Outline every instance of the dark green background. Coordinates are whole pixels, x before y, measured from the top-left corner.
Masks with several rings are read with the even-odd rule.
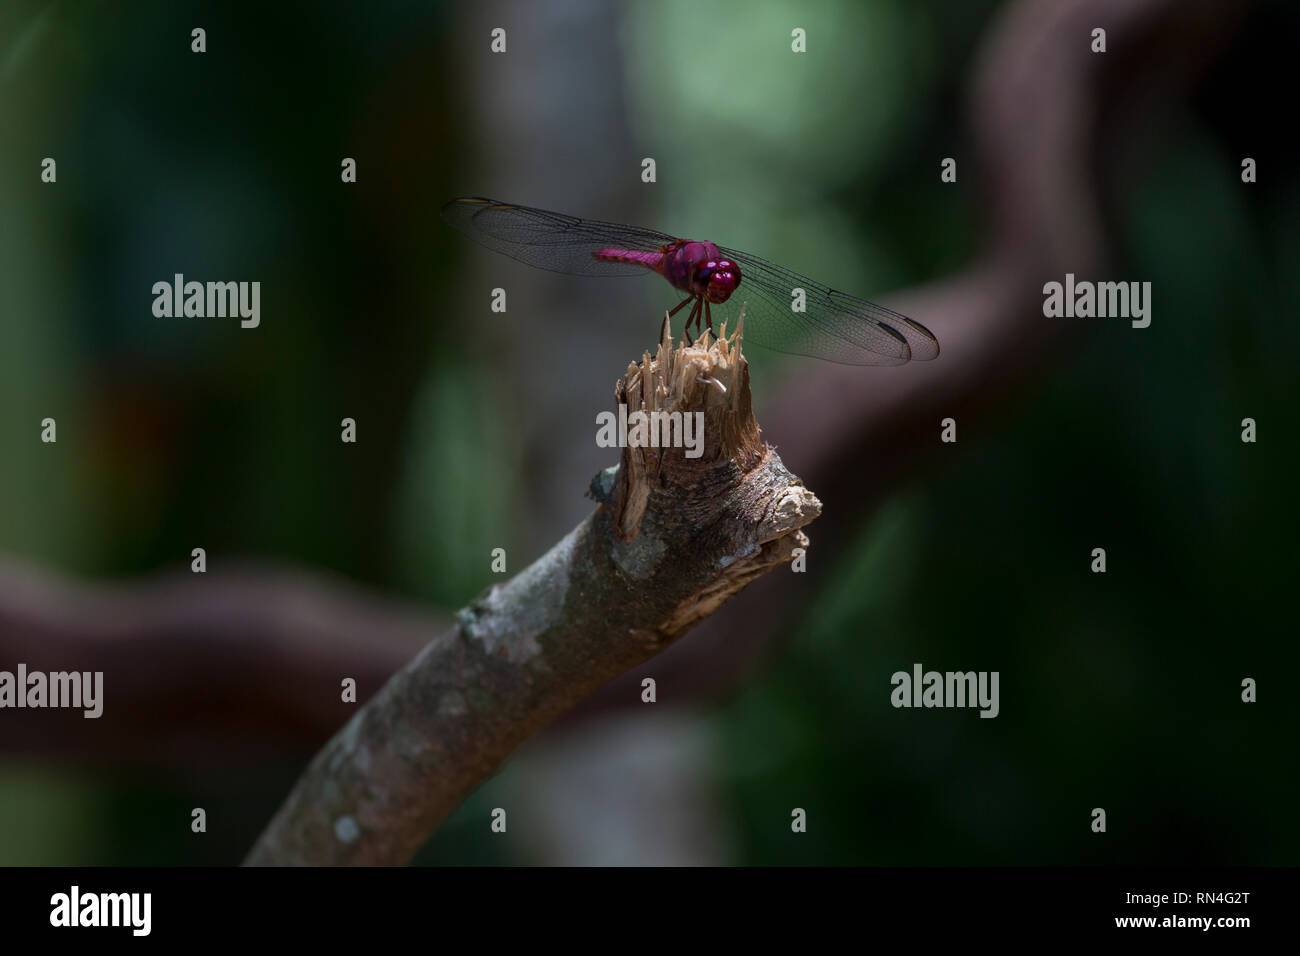
[[[587,175],[626,179],[614,211],[602,194],[567,212],[713,236],[868,294],[931,280],[957,268],[978,248],[982,225],[976,176],[940,188],[938,158],[964,154],[966,82],[996,3],[727,4],[702,27],[699,7],[684,1],[615,7],[604,53],[590,55],[578,26],[540,53],[503,8],[415,3],[279,5],[5,3],[0,24],[0,550],[69,574],[109,580],[182,564],[197,540],[214,556],[269,558],[331,571],[451,610],[491,582],[484,554],[499,544],[530,559],[588,507],[559,450],[549,459],[527,443],[528,401],[502,385],[523,357],[497,348],[534,303],[521,291],[509,319],[486,312],[481,253],[436,218],[445,199],[547,175],[548,156],[519,152],[487,111],[487,26],[507,26],[511,56],[535,56],[543,79],[519,95],[547,96],[546,70],[569,71],[614,102],[538,112],[567,119],[530,140],[602,144],[562,171],[564,197]],[[1295,38],[1295,17],[1280,4],[1259,6],[1190,99],[1164,114],[1109,213],[1115,278],[1153,282],[1154,322],[1145,332],[1101,319],[951,455],[873,514],[822,516],[859,525],[851,551],[810,573],[802,629],[732,697],[696,703],[729,860],[752,863],[1294,863],[1297,856],[1295,585],[1300,199],[1291,117],[1271,72]],[[0,763],[0,863],[235,863],[278,803],[300,761],[187,774],[109,772],[9,758]],[[599,339],[611,352],[580,397],[566,440],[584,443],[619,367],[649,343],[660,302],[646,286],[644,329],[579,310],[541,332],[572,353]],[[888,676],[918,661],[938,669],[1000,670],[1002,715],[891,709]],[[153,318],[150,286],[179,270],[196,279],[261,279],[263,325],[245,332],[232,321]],[[425,862],[536,861],[480,824],[499,799],[490,781],[420,855]],[[757,402],[767,381],[816,368],[755,356]],[[790,25],[808,28],[811,52],[791,67]],[[637,178],[642,155],[657,157],[661,182],[647,188]],[[357,449],[337,441],[342,416],[362,423]],[[209,838],[189,834],[188,809],[208,809]],[[58,446],[38,443],[38,421],[58,418]],[[360,182],[339,183],[340,157],[358,157]],[[527,276],[557,298],[576,280]],[[41,157],[58,159],[58,185],[38,182]],[[536,490],[546,475],[562,474],[568,498]],[[809,810],[809,833],[790,834],[789,810]],[[1240,183],[1243,155],[1259,159],[1259,183]],[[1108,574],[1088,573],[1088,553],[1107,548]],[[206,27],[209,53],[190,53],[189,30]],[[1258,704],[1238,700],[1244,676],[1260,681]],[[1110,832],[1091,834],[1088,813],[1106,807]],[[1240,420],[1257,419],[1259,442],[1240,443]],[[549,193],[504,198],[556,207]]]

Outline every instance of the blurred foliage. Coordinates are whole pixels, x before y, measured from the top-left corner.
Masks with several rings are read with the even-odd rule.
[[[1292,864],[1300,853],[1294,744],[1298,723],[1287,680],[1297,666],[1291,619],[1298,520],[1294,497],[1300,406],[1296,402],[1300,293],[1293,262],[1300,230],[1300,187],[1275,131],[1265,131],[1245,153],[1229,149],[1214,136],[1222,104],[1241,103],[1267,79],[1240,62],[1207,79],[1203,113],[1177,116],[1122,200],[1119,245],[1128,252],[1107,274],[1153,282],[1154,323],[1139,332],[1122,320],[1091,320],[1077,358],[1025,396],[999,427],[961,438],[947,471],[918,485],[863,530],[862,547],[809,602],[798,638],[725,712],[721,761],[731,780],[748,862],[931,864],[997,863]],[[894,710],[888,703],[891,675],[920,661],[927,670],[1000,670],[1002,712],[991,721],[970,710]],[[1268,181],[1245,187],[1238,178],[1241,155],[1270,156]],[[1242,705],[1240,681],[1250,675],[1261,684],[1258,704]],[[808,810],[808,834],[790,833],[790,809]],[[1107,548],[1107,574],[1090,573],[1091,549]],[[1241,419],[1258,420],[1259,443],[1241,443]],[[1107,809],[1108,834],[1090,833],[1091,810]]]
[[[987,1],[949,6],[832,0],[789,7],[730,1],[711,5],[705,15],[689,0],[630,5],[624,32],[632,104],[641,140],[663,171],[656,192],[659,217],[675,234],[709,236],[722,244],[742,248],[854,294],[875,298],[916,278],[932,278],[960,265],[973,249],[974,209],[970,194],[939,183],[939,158],[962,153],[966,132],[948,111],[958,99],[955,87],[967,73]],[[807,368],[757,349],[749,355],[758,382]],[[808,54],[793,56],[790,51],[794,23],[806,31]],[[705,17],[700,30],[682,30],[682,26]]]
[[[1290,636],[1297,323],[1300,294],[1300,182],[1282,121],[1255,108],[1294,16],[1275,3],[1251,20],[1235,57],[1209,77],[1192,108],[1166,120],[1115,200],[1116,278],[1152,280],[1156,317],[1143,332],[1116,320],[1087,320],[1075,359],[1049,371],[982,433],[964,431],[946,466],[866,521],[840,566],[807,575],[811,596],[789,645],[737,699],[719,704],[720,768],[744,862],[1290,862],[1296,858],[1294,720],[1281,683],[1295,668]],[[249,553],[320,567],[454,608],[488,583],[487,565],[462,558],[512,544],[529,468],[498,390],[498,359],[478,341],[456,284],[465,251],[435,213],[481,160],[466,149],[477,91],[459,59],[468,8],[410,1],[370,5],[68,4],[18,1],[0,7],[0,284],[0,439],[0,549],[72,573],[122,577],[180,561],[200,542],[214,564]],[[620,35],[625,75],[591,77],[621,90],[635,141],[660,163],[652,225],[711,236],[869,297],[945,274],[966,261],[980,240],[977,176],[963,165],[959,187],[939,184],[939,158],[966,155],[965,82],[996,3],[829,1],[797,5],[628,3]],[[277,804],[294,774],[289,766],[214,780],[102,777],[6,766],[0,786],[0,862],[233,862]],[[221,320],[155,320],[146,290],[175,271],[200,279],[262,278],[264,325],[253,334]],[[990,721],[968,711],[896,711],[888,706],[889,675],[918,661],[931,668],[1001,670],[1002,715]],[[481,827],[497,785],[490,781],[438,832],[420,862],[505,862],[508,854]],[[815,367],[756,354],[755,381],[815,372]],[[186,824],[198,804],[221,839],[196,843]],[[791,21],[808,30],[810,54],[789,63]],[[1242,707],[1237,684],[1247,674],[1261,679],[1260,704]],[[1240,155],[1260,155],[1260,184],[1239,184]],[[1111,832],[1099,839],[1086,827],[1092,806],[1107,807]],[[339,188],[339,159],[358,155],[359,183]],[[38,183],[41,157],[58,158],[58,187]],[[58,445],[35,441],[44,416],[59,419]],[[338,442],[343,416],[358,419],[360,446]],[[1089,574],[1088,553],[1106,546],[1109,574]],[[208,29],[208,54],[189,53],[190,28]],[[790,808],[809,810],[808,834],[790,834]],[[1260,443],[1239,443],[1244,416],[1259,419]]]

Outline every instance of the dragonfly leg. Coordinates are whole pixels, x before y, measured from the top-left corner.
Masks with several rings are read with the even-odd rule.
[[[683,308],[687,303],[691,302],[696,298],[693,296],[688,296],[679,303],[671,310],[668,313],[668,317],[670,318]],[[684,337],[688,337],[687,327],[689,326],[689,317],[683,331]]]
[[[689,296],[684,299],[667,314],[670,318],[679,311],[688,303],[694,300],[696,296]]]
[[[685,324],[684,329],[688,344],[694,344],[694,340],[690,335],[689,329],[693,321],[699,333],[699,322],[701,314],[702,297],[694,297],[694,305]]]
[[[708,330],[710,334],[715,334],[711,322],[711,312],[710,305],[705,299],[704,304],[704,313]]]

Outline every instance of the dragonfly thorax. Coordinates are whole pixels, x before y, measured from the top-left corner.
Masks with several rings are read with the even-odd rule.
[[[741,283],[741,271],[733,261],[722,256],[715,243],[682,240],[676,247],[668,250],[665,257],[664,270],[665,277],[676,287],[694,295],[702,296],[708,301],[715,304],[725,302]]]

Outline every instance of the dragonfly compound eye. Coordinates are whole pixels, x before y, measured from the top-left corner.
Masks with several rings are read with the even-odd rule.
[[[725,302],[740,284],[741,276],[740,270],[732,261],[724,259],[707,265],[713,267],[709,278],[705,295],[708,300],[713,303],[720,303]]]

